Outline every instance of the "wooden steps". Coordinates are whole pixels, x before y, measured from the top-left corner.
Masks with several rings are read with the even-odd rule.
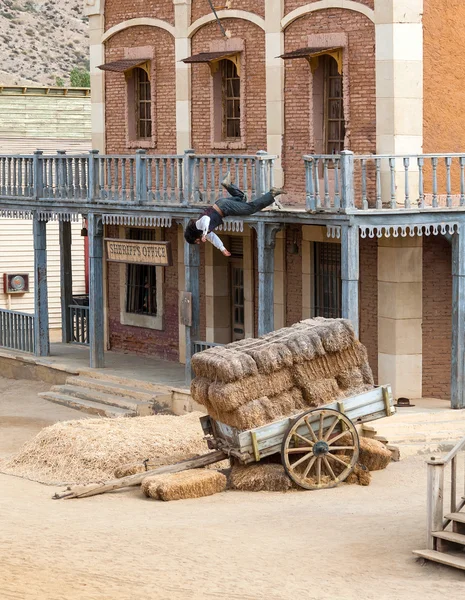
[[[137,380],[126,380],[122,383],[113,379],[95,378],[83,376],[70,376],[65,384],[53,387],[50,391],[40,393],[39,396],[45,399],[89,414],[107,417],[134,416],[146,416],[158,413],[172,412],[166,408],[170,405],[171,395],[156,388],[149,388],[145,385],[140,387]]]
[[[426,560],[436,562],[463,570],[465,570],[465,554],[460,555],[460,553],[452,553],[448,552],[446,553],[440,552],[433,550],[420,550],[412,552],[417,556]]]
[[[431,534],[435,541],[436,550],[432,549],[418,550],[412,552],[419,558],[453,567],[458,569],[465,570],[465,535],[454,531],[445,530],[434,532]],[[459,512],[445,514],[446,518],[450,520],[452,524],[457,523],[465,524],[465,513]]]

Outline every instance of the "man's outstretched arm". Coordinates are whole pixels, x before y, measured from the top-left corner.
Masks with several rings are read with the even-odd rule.
[[[206,236],[206,238],[209,242],[213,244],[213,246],[220,250],[225,256],[230,256],[230,252],[226,249],[223,243],[219,237],[215,234],[215,233],[211,232]]]

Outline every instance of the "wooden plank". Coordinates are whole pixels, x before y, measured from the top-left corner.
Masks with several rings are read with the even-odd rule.
[[[93,368],[104,368],[104,312],[103,279],[103,227],[100,215],[92,213],[88,215],[89,262],[89,323],[90,345],[90,366]]]
[[[46,238],[46,221],[38,221],[37,214],[34,214],[33,223],[34,253],[34,290],[35,322],[34,332],[35,356],[49,356],[50,352],[49,327],[48,295],[47,284],[47,261]]]
[[[360,422],[369,421],[390,416],[396,412],[393,406],[394,401],[390,386],[382,386],[369,391],[354,397],[345,399],[345,415],[355,423]],[[260,456],[264,452],[271,454],[277,451],[269,452],[270,448],[279,448],[282,442],[283,436],[296,416],[292,416],[252,430],[256,435]],[[237,441],[237,448],[242,453],[246,453],[253,454],[253,448],[251,444],[250,431],[246,431],[238,434]],[[390,415],[387,414],[383,389],[387,390],[390,403]],[[336,402],[321,407],[319,408],[333,409],[338,410]],[[306,427],[302,427],[300,433],[306,431]],[[330,417],[324,423],[328,424]]]
[[[343,225],[341,228],[341,269],[342,291],[342,317],[351,321],[357,337],[359,334],[359,227],[354,225]]]
[[[67,221],[59,221],[59,228],[60,258],[60,289],[62,325],[62,343],[71,343],[72,337],[70,312],[69,307],[72,302],[72,266],[71,245],[72,241],[71,222]]]
[[[443,530],[443,519],[444,515],[443,504],[444,472],[444,465],[438,465],[428,464],[427,469],[427,547],[434,550],[434,539],[431,533]]]
[[[462,226],[460,233],[455,233],[452,237],[452,342],[451,365],[451,407],[455,409],[460,409],[465,408],[465,231]]]
[[[171,473],[175,473],[190,469],[199,468],[224,460],[228,457],[224,452],[217,450],[204,455],[176,463],[172,465],[167,465],[151,470],[118,479],[114,479],[100,484],[81,485],[69,487],[63,494],[55,494],[53,498],[57,499],[68,498],[66,499],[88,497],[127,487],[139,485],[146,477],[160,474]]]
[[[436,562],[460,569],[465,570],[465,558],[459,554],[445,553],[432,550],[417,550],[412,553],[421,558]]]

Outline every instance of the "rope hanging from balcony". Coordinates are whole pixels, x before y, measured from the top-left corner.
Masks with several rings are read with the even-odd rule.
[[[312,74],[315,72],[319,64],[319,56],[328,55],[336,60],[338,67],[338,73],[342,75],[343,67],[343,49],[340,47],[327,48],[315,47],[306,47],[282,54],[279,58],[286,60],[290,60],[300,58],[304,58],[309,62]]]

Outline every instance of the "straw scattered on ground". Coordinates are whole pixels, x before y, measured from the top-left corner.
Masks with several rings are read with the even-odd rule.
[[[141,486],[143,493],[148,497],[159,500],[168,501],[202,497],[211,495],[222,492],[226,489],[227,479],[225,475],[217,471],[211,470],[194,469],[176,473],[148,477],[143,480]]]
[[[18,454],[0,464],[0,472],[23,477],[49,485],[82,484],[112,479],[117,468],[130,463],[142,465],[144,459],[149,459],[152,468],[166,464],[170,464],[208,452],[199,420],[201,413],[192,413],[182,416],[157,415],[144,417],[106,419],[102,418],[60,422],[44,429],[34,438],[25,444]]]

